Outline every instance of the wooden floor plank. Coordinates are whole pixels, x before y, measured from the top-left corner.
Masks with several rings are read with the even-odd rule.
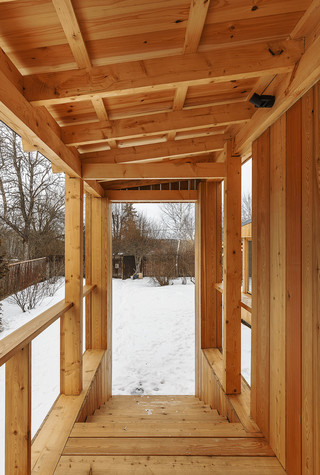
[[[117,421],[105,424],[91,423],[76,423],[69,437],[85,438],[92,437],[152,437],[224,437],[249,437],[241,423],[213,423],[210,421],[179,421],[173,422],[167,420],[156,422],[147,419],[140,422],[129,420],[121,422]],[[256,433],[249,436],[256,437]]]
[[[88,475],[91,470],[94,475],[119,475],[128,474],[143,475],[147,474],[160,475],[177,474],[190,475],[198,474],[205,475],[209,474],[220,475],[285,475],[285,472],[275,457],[211,457],[207,456],[193,457],[186,456],[176,457],[161,457],[101,456],[97,457],[87,456],[63,456],[60,461],[56,470],[55,475]]]
[[[132,437],[130,438],[69,438],[65,447],[63,454],[66,455],[144,455],[148,456],[155,455],[167,456],[176,455],[210,455],[225,456],[229,455],[256,456],[275,456],[264,438],[199,438],[136,438]]]

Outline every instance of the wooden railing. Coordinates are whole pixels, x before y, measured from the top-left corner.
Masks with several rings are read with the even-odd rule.
[[[5,416],[5,474],[18,473],[23,473],[27,474],[31,473],[31,359],[31,349],[32,341],[47,328],[73,307],[73,303],[69,303],[62,300],[6,337],[1,341],[0,356],[0,366],[6,363],[5,392],[5,403],[6,407]],[[89,296],[96,286],[94,285],[85,285],[83,289],[83,297]]]

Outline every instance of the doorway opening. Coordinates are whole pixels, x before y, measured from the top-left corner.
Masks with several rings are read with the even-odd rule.
[[[152,204],[114,203],[113,208],[113,247],[112,251],[113,263],[112,296],[113,305],[112,388],[112,395],[195,395],[195,282],[194,259],[195,207],[193,203],[170,203]]]

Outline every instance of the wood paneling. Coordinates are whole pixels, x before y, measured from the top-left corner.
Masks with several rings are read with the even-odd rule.
[[[269,437],[269,408],[270,362],[270,187],[270,133],[269,129],[253,144],[252,169],[252,198],[253,202],[252,211],[253,215],[252,220],[252,326],[251,381],[251,414],[267,438]]]
[[[290,475],[301,475],[301,469],[301,151],[301,101],[299,101],[286,112],[287,141],[286,146],[286,329],[285,333],[286,361],[286,469]]]

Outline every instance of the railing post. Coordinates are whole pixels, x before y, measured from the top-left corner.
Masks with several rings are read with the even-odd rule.
[[[65,298],[66,302],[73,302],[73,306],[61,319],[60,373],[60,377],[61,393],[68,395],[79,395],[82,389],[82,362],[83,304],[83,183],[81,179],[65,176]]]
[[[27,475],[31,473],[31,342],[15,354],[6,364],[5,413],[5,471],[6,475]]]
[[[224,389],[227,394],[235,394],[241,392],[241,309],[240,305],[241,299],[241,157],[232,155],[232,146],[231,141],[228,141],[225,147],[225,151],[227,171],[226,178],[224,184],[224,225],[223,268],[223,350],[224,366],[225,370],[223,384]]]

